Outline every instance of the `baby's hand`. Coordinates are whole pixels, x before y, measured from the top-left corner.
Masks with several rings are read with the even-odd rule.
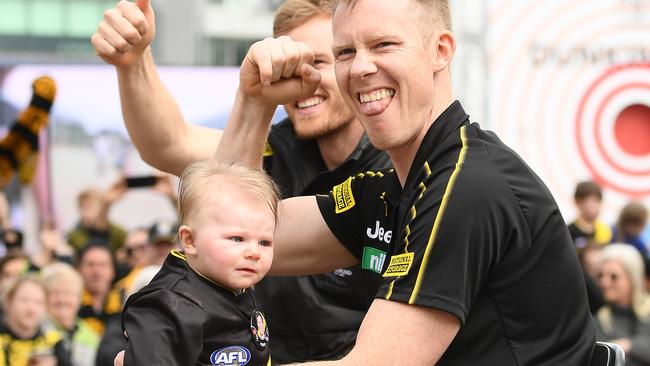
[[[125,352],[126,351],[122,350],[117,355],[114,360],[114,366],[123,366],[124,360],[124,356]]]

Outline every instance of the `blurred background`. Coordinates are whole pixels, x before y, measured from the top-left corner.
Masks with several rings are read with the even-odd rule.
[[[453,0],[454,29],[459,45],[452,70],[456,93],[474,120],[495,131],[531,165],[553,192],[567,221],[576,215],[573,197],[576,182],[592,179],[604,188],[602,219],[613,224],[621,207],[630,200],[650,202],[650,49],[650,0],[549,0],[541,1],[490,0]],[[116,5],[112,0],[0,0],[0,137],[15,120],[18,112],[30,102],[32,79],[49,74],[57,83],[58,91],[40,153],[47,162],[31,187],[13,183],[6,189],[12,205],[11,221],[31,232],[40,224],[38,217],[51,217],[63,231],[70,229],[78,219],[75,196],[85,187],[107,188],[118,176],[150,174],[151,169],[143,163],[130,143],[121,119],[115,73],[95,56],[89,40],[105,10]],[[180,104],[188,121],[223,128],[237,84],[237,68],[251,43],[270,35],[274,12],[281,0],[152,0],[158,24],[153,50],[165,82]],[[160,217],[174,218],[175,213],[166,200],[147,190],[132,190],[110,210],[111,219],[129,229]],[[277,119],[285,114],[279,107]]]

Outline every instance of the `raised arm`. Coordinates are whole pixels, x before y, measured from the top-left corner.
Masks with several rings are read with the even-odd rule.
[[[105,11],[104,16],[91,40],[97,54],[107,63],[115,66],[117,73],[123,117],[130,136],[144,161],[161,170],[174,174],[179,175],[187,164],[192,161],[211,157],[221,138],[222,131],[186,123],[174,99],[160,79],[152,55],[150,45],[155,35],[155,19],[154,12],[149,0],[139,0],[135,3],[122,0],[114,8]]]
[[[243,61],[240,71],[240,83],[235,102],[221,142],[215,154],[216,159],[226,161],[238,161],[261,169],[263,153],[269,130],[271,119],[278,105],[285,104],[313,95],[319,85],[321,77],[319,72],[311,66],[315,58],[312,50],[302,43],[292,41],[287,35],[277,38],[267,38],[252,45]]]

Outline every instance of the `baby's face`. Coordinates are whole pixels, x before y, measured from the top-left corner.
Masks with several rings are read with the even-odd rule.
[[[273,238],[275,226],[275,219],[271,210],[264,201],[248,193],[233,189],[222,190],[214,189],[204,194],[199,206],[192,215],[197,215],[192,221],[196,223],[193,227],[196,252],[194,263],[195,270],[214,281],[233,289],[241,289],[248,288],[260,281],[270,268],[273,256]]]

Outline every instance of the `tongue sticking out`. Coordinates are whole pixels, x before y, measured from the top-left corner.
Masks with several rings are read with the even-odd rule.
[[[385,89],[380,91],[367,94],[360,94],[359,98],[361,105],[360,110],[362,114],[369,115],[374,115],[379,114],[386,110],[390,103],[396,91],[392,90]]]

